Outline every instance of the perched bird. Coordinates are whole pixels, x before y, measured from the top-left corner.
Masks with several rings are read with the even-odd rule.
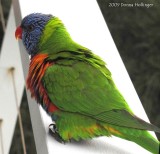
[[[50,128],[53,132],[56,139],[61,142],[66,142],[72,140],[85,140],[100,136],[107,136],[109,137],[113,135],[136,143],[152,153],[158,154],[159,150],[159,141],[150,135],[148,131],[154,131],[160,133],[160,129],[157,127],[144,121],[136,116],[134,114],[121,94],[114,83],[111,74],[104,61],[90,50],[75,42],[70,36],[61,20],[55,16],[38,13],[32,13],[23,19],[20,26],[16,30],[15,37],[21,39],[27,51],[31,58],[30,61],[29,71],[27,81],[27,88],[30,90],[31,94],[49,115],[56,124],[51,124]]]

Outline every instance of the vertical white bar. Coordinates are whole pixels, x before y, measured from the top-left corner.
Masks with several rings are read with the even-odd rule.
[[[7,154],[9,151],[11,143],[17,117],[17,111],[15,103],[15,98],[14,94],[12,81],[10,72],[6,69],[8,68],[0,68],[0,104],[0,117],[3,121],[3,123],[1,123],[1,131],[2,135],[1,135],[4,153],[5,154]]]
[[[2,128],[2,119],[0,119],[0,153],[3,154],[4,154],[3,150],[4,152],[3,147],[3,141]]]
[[[18,52],[19,48],[18,44],[15,39],[14,35],[15,27],[15,23],[13,11],[13,8],[11,8],[10,12],[7,26],[2,46],[1,50],[0,61],[0,119],[4,120],[1,124],[2,140],[4,154],[8,154],[10,148],[13,135],[17,118],[17,110],[16,103],[20,106],[22,96],[24,88],[24,80],[22,72],[22,68],[20,56],[20,53]],[[13,87],[13,82],[10,68],[13,68],[14,66],[15,90]],[[16,98],[18,99],[16,101],[15,97]]]

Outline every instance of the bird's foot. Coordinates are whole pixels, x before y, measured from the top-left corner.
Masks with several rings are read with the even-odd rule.
[[[59,143],[61,143],[65,144],[65,142],[59,134],[58,130],[55,124],[50,124],[49,127],[49,134],[55,138]]]

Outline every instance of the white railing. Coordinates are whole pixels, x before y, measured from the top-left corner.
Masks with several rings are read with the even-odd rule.
[[[12,8],[9,15],[9,18],[3,43],[0,58],[0,119],[2,120],[0,124],[0,149],[1,149],[0,153],[4,154],[8,154],[10,147],[14,131],[20,104],[24,88],[24,79],[22,71],[21,59],[20,56],[18,43],[16,41],[14,37],[15,25],[15,21],[14,17],[13,8]]]

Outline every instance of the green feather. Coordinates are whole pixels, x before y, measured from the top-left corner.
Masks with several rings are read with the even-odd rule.
[[[114,135],[134,142],[154,153],[158,152],[159,142],[145,130],[152,130],[150,131],[160,132],[159,128],[140,119],[141,118],[136,117],[115,85],[112,79],[110,71],[107,68],[105,62],[101,58],[94,54],[88,49],[80,45],[72,40],[69,34],[66,30],[62,22],[58,18],[54,18],[49,21],[45,28],[39,44],[39,53],[48,53],[48,61],[52,61],[55,63],[47,69],[42,79],[43,86],[44,86],[50,99],[60,110],[55,112],[52,115],[53,120],[56,120],[56,124],[61,137],[65,140],[72,138],[76,140],[92,138],[98,136],[107,136]]]

